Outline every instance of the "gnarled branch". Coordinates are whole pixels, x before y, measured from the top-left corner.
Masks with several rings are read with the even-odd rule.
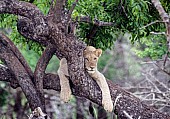
[[[30,3],[22,1],[14,0],[1,0],[0,3],[0,13],[7,13],[14,14],[26,17],[30,19],[32,19],[36,17],[43,16],[42,12],[34,5]]]
[[[30,76],[29,76],[27,71],[26,70],[20,62],[16,56],[11,50],[10,46],[13,46],[8,44],[10,44],[6,38],[7,37],[4,37],[0,35],[0,58],[7,66],[14,75],[15,73],[15,79],[17,79],[18,83],[22,89],[29,102],[31,108],[33,111],[36,107],[40,107],[42,106],[39,98],[37,95],[37,93],[33,83],[32,82]]]

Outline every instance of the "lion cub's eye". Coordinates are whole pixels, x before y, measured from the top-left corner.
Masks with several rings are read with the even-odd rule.
[[[94,58],[94,60],[97,60],[97,58]]]
[[[85,58],[85,61],[89,61],[88,58]]]

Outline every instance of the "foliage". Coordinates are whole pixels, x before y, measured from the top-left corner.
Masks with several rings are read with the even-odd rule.
[[[109,0],[79,0],[79,1],[73,12],[72,17],[74,19],[81,16],[89,16],[93,20],[97,19],[101,21],[110,22],[116,23],[114,26],[106,27],[99,27],[94,37],[89,41],[86,37],[91,31],[93,24],[84,23],[80,23],[77,29],[77,36],[84,41],[89,45],[93,44],[95,47],[99,47],[103,49],[112,48],[116,39],[117,39],[120,34],[128,33],[132,36],[130,40],[133,43],[138,45],[135,50],[138,55],[144,57],[149,57],[155,59],[159,58],[167,52],[166,37],[159,35],[154,35],[149,32],[165,32],[165,27],[163,23],[158,23],[158,22],[147,27],[143,27],[148,24],[157,20],[161,20],[159,15],[157,11],[153,5],[152,6],[151,0],[113,0],[115,1]],[[40,54],[43,48],[36,43],[26,39],[20,35],[17,31],[16,25],[17,17],[13,15],[5,14],[0,14],[0,28],[4,28],[9,30],[12,29],[9,36],[17,44],[22,45],[22,48],[28,49],[32,49]],[[51,0],[43,1],[45,0],[34,0],[33,4],[34,4],[45,14],[47,14],[49,9]],[[167,0],[161,0],[161,2],[166,11],[169,12],[170,8],[169,1]],[[68,0],[67,8],[70,8],[74,0]],[[24,1],[30,1],[26,0]]]
[[[1,107],[7,104],[7,97],[9,93],[5,90],[4,89],[5,83],[1,83],[0,88],[0,92],[1,96],[0,97],[0,107]]]
[[[166,37],[157,35],[156,36],[150,33],[151,32],[161,32],[165,31],[165,27],[163,23],[156,23],[147,27],[143,27],[146,25],[157,20],[161,20],[159,15],[157,11],[152,4],[151,1],[145,0],[122,0],[122,2],[118,0],[113,1],[109,0],[94,0],[89,2],[81,0],[80,0],[73,14],[73,18],[76,16],[90,16],[93,20],[97,18],[98,20],[108,22],[115,22],[116,24],[115,26],[111,27],[103,27],[99,28],[92,42],[94,42],[91,44],[95,44],[97,48],[98,47],[105,49],[107,48],[111,48],[114,42],[118,36],[119,34],[123,34],[127,32],[131,34],[131,39],[130,39],[132,43],[137,43],[138,45],[137,49],[135,50],[136,52],[139,56],[148,57],[155,59],[159,58],[164,54],[167,52],[166,39]],[[83,39],[88,43],[87,39],[85,39],[86,35],[90,32],[90,28],[94,26],[91,24],[87,24],[83,23],[79,25],[78,31],[80,31],[79,37]],[[163,0],[161,1],[166,11],[169,11],[170,7],[167,0]],[[142,49],[140,48],[138,47],[142,47]]]
[[[17,17],[15,15],[7,14],[0,14],[0,28],[1,28],[6,31],[6,35],[7,33],[9,37],[16,45],[20,46],[23,49],[32,49],[38,53],[39,54],[41,54],[41,52],[43,49],[44,48],[37,43],[25,38],[22,35],[21,36],[17,30]]]

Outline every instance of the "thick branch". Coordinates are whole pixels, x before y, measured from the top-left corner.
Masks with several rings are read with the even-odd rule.
[[[111,81],[107,81],[108,84],[111,92],[112,99],[115,104],[115,112],[118,116],[118,118],[123,119],[128,119],[124,113],[125,110],[128,114],[133,116],[133,119],[155,119],[169,119],[170,117],[170,116],[162,114],[151,107],[149,107],[144,104],[140,102],[140,100],[133,96],[129,93],[122,89],[118,86],[113,84]],[[58,91],[60,91],[60,87],[59,78],[57,75],[51,74],[46,74],[43,81],[44,82],[43,85],[44,89],[52,89]],[[74,95],[77,96],[82,96],[98,104],[99,105],[101,105],[101,98],[99,94],[96,98],[96,96],[94,93],[98,92],[100,90],[98,89],[94,91],[93,92],[92,97],[88,97],[83,95],[82,93],[77,90],[76,90],[74,86],[72,86],[72,90]],[[9,82],[11,81],[10,78],[13,78],[13,80],[16,80],[15,76],[11,74],[11,73],[8,68],[4,67],[5,66],[0,65],[0,74],[4,74],[2,76],[7,78],[4,78],[0,77],[0,80]],[[92,86],[98,87],[97,86],[97,85],[92,79]],[[85,88],[84,88],[85,91],[89,90]],[[115,103],[115,97],[117,100]],[[119,97],[118,99],[117,97]]]
[[[44,35],[42,35],[43,33],[41,35],[37,34],[35,30],[36,28],[36,27],[32,21],[27,18],[23,17],[25,18],[22,18],[18,21],[17,26],[17,28],[20,34],[24,36],[24,37],[39,43],[43,46],[46,46],[44,47],[48,46],[49,42],[52,42],[50,43],[55,44],[55,41],[58,39],[54,38],[54,40],[50,38],[47,36],[46,35],[47,33],[51,33],[52,34],[56,32],[57,33],[59,32],[58,29],[55,29],[53,24],[51,25],[52,29],[53,30],[50,30],[52,32],[49,32],[49,29],[48,26],[44,28],[46,29],[41,30],[44,32]],[[60,59],[63,57],[63,53],[58,51],[58,50],[56,52],[57,57]],[[58,49],[59,45],[56,45],[56,48]],[[49,35],[50,37],[50,34]]]
[[[39,97],[38,98],[37,93],[31,80],[30,77],[25,69],[18,59],[8,46],[10,46],[6,40],[5,38],[0,35],[0,59],[9,67],[11,72],[14,74],[15,74],[15,79],[17,79],[18,83],[22,89],[28,100],[31,108],[33,110],[37,107],[41,107],[41,103]]]
[[[27,17],[28,18],[33,19],[34,17],[43,16],[42,12],[34,5],[30,3],[16,0],[1,0],[0,3],[0,13],[7,13],[14,14]]]
[[[61,22],[64,15],[64,12],[65,0],[56,0],[56,4],[55,4],[53,13],[54,17],[53,15],[53,21],[54,23],[58,23]]]
[[[0,35],[2,39],[3,40],[7,42],[6,46],[7,44],[7,47],[11,48],[10,49],[18,59],[25,69],[29,75],[32,80],[33,80],[33,71],[32,73],[31,69],[26,61],[23,56],[18,49],[11,40],[2,33],[0,31]]]
[[[49,39],[47,39],[47,35],[49,31],[48,28],[48,26],[44,27],[46,26],[40,26],[42,27],[38,26],[41,24],[35,24],[35,22],[34,22],[29,19],[25,17],[23,17],[19,19],[17,23],[17,28],[20,34],[24,36],[25,38],[30,39],[42,44],[43,46],[47,46],[48,44]]]

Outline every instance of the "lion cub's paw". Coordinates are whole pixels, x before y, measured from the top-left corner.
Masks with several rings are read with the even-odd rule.
[[[111,99],[109,98],[103,98],[102,103],[103,106],[106,111],[111,112],[112,112],[113,108],[113,104]]]
[[[64,102],[66,103],[70,100],[71,96],[71,91],[68,87],[67,89],[62,89],[60,93],[60,99]]]

